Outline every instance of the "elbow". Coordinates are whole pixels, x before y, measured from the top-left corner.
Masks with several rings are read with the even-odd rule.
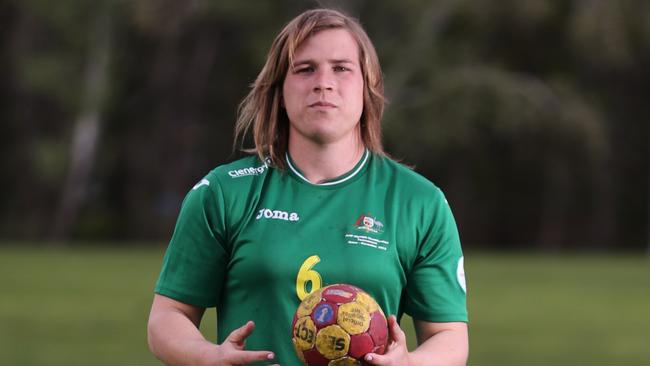
[[[459,366],[466,366],[468,362],[469,354],[469,350],[467,349],[465,349],[464,354],[462,351],[461,354],[457,363],[455,363]]]
[[[158,357],[156,344],[157,346],[156,337],[156,329],[155,318],[152,313],[149,318],[147,325],[147,339],[148,347],[150,351],[154,356]]]
[[[468,362],[469,356],[469,338],[466,331],[465,334],[460,336],[458,342],[457,357],[458,355],[457,362],[453,365],[462,366],[466,366]]]

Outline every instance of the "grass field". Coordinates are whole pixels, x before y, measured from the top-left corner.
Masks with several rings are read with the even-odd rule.
[[[650,360],[650,260],[640,256],[554,256],[475,254],[470,252],[465,259],[469,290],[471,356],[469,364],[474,366],[543,365],[644,365]],[[159,365],[147,350],[145,328],[154,284],[163,254],[163,248],[105,248],[45,249],[36,247],[0,246],[0,365]],[[210,311],[202,326],[203,332],[213,339],[214,312]],[[411,333],[410,321],[404,320],[402,325]]]

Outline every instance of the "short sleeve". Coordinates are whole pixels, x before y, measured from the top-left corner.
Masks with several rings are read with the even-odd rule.
[[[172,298],[178,301],[201,307],[213,307],[217,304],[224,281],[228,259],[228,252],[225,245],[225,223],[223,193],[216,178],[212,179],[208,176],[196,185],[186,196],[182,204],[173,235],[165,254],[161,271],[155,289],[155,293]]]
[[[404,301],[404,309],[406,313],[419,320],[435,322],[467,321],[466,291],[463,264],[463,256],[457,227],[448,203],[440,189],[435,188],[435,194],[430,205],[426,205],[421,215],[422,221],[419,228],[420,234],[420,243],[417,243],[418,250],[413,267],[407,275],[407,284]]]

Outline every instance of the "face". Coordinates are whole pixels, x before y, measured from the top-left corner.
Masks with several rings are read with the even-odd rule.
[[[283,84],[283,104],[290,122],[289,139],[290,144],[298,139],[318,144],[326,144],[349,141],[355,144],[360,141],[359,122],[363,109],[363,91],[364,85],[362,72],[359,62],[359,48],[353,37],[344,29],[331,29],[321,31],[308,38],[295,52],[293,65],[289,65],[289,69]]]

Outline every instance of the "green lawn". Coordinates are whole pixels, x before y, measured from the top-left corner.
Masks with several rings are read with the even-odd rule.
[[[650,260],[639,256],[546,256],[475,254],[469,252],[465,261],[469,288],[471,366],[541,365],[640,365],[650,361]],[[146,321],[152,296],[152,289],[163,254],[163,248],[126,248],[50,249],[12,246],[0,248],[0,353],[3,365],[158,365],[146,347]],[[213,340],[214,311],[210,311],[201,327]],[[402,325],[411,333],[410,321],[404,320]]]

